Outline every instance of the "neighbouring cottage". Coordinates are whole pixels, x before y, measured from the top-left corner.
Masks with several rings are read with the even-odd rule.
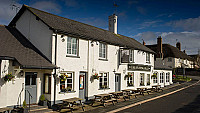
[[[109,17],[109,31],[105,30],[89,25],[65,18],[42,11],[25,5],[23,5],[19,12],[9,24],[9,28],[17,30],[23,35],[27,42],[33,45],[34,49],[40,56],[53,67],[49,70],[44,68],[39,76],[25,76],[21,83],[25,83],[29,78],[36,77],[36,82],[35,87],[37,88],[33,90],[29,88],[29,84],[23,84],[23,87],[27,90],[31,90],[32,94],[35,98],[32,99],[31,103],[37,103],[41,94],[44,94],[46,99],[52,103],[56,103],[64,99],[75,97],[86,99],[94,97],[92,95],[112,92],[130,88],[147,87],[154,85],[152,77],[154,73],[154,56],[155,52],[140,43],[132,38],[117,34],[117,16],[114,14]],[[169,81],[167,78],[163,86],[171,84],[172,73],[170,73]],[[15,86],[19,91],[15,93],[18,96],[22,87]],[[34,70],[30,70],[30,72],[37,72]],[[17,102],[12,102],[13,106]],[[43,63],[39,66],[42,67]],[[41,84],[44,84],[43,88]]]
[[[160,35],[157,39],[157,44],[153,45],[145,45],[149,48],[156,52],[156,56],[155,59],[156,60],[161,58],[163,61],[164,65],[165,65],[171,68],[192,68],[192,61],[190,57],[185,53],[185,51],[182,52],[181,49],[181,43],[179,42],[177,42],[176,47],[173,46],[169,44],[162,44],[162,39]]]

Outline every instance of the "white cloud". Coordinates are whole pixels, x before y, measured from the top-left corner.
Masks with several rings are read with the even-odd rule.
[[[137,29],[144,29],[144,28],[157,26],[157,23],[162,22],[160,20],[157,20],[153,21],[148,21],[141,24],[140,23],[140,27]]]
[[[51,1],[38,1],[34,3],[29,6],[42,10],[53,13],[59,14],[61,12],[60,8],[62,7],[58,5],[60,4],[57,4]]]
[[[171,45],[175,46],[175,45],[177,41],[181,42],[181,46],[182,50],[186,49],[186,53],[191,54],[197,54],[198,47],[199,49],[200,47],[200,32],[194,32],[196,31],[191,32],[186,31],[182,32],[147,32],[139,33],[136,35],[132,37],[137,38],[138,38],[138,39],[141,43],[143,38],[144,40],[145,41],[147,45],[156,44],[157,42],[157,37],[160,36],[163,38],[163,44],[167,43]]]
[[[21,6],[18,2],[17,4],[17,0],[16,2],[13,2],[13,0],[1,0],[0,3],[1,1],[0,6],[0,18],[1,16],[0,20],[0,24],[4,24],[7,25],[12,19],[16,14],[16,11],[14,7],[12,9],[12,5],[14,4],[18,7],[19,7],[17,11],[20,11],[18,10],[22,7]]]
[[[181,28],[188,31],[200,31],[200,17],[196,18],[193,18],[185,19],[174,21],[167,23],[167,24],[176,28]]]

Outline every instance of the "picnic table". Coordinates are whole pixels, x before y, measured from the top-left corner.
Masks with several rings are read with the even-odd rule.
[[[82,103],[82,101],[83,99],[75,97],[73,98],[71,98],[62,100],[63,102],[61,105],[61,106],[60,110],[65,109],[67,109],[71,111],[72,113],[73,110],[81,107],[84,112],[84,107],[85,107]]]
[[[114,105],[114,101],[118,102],[117,101],[117,99],[113,98],[112,99],[112,94],[97,94],[99,95],[95,95],[94,94],[95,98],[90,100],[94,101],[92,103],[93,106],[94,102],[99,102],[103,103],[104,108],[105,107],[105,103],[112,102],[113,106]]]
[[[0,108],[0,113],[3,113],[8,112],[8,113],[13,109],[11,108],[6,107],[4,108]]]
[[[144,95],[146,88],[142,87],[144,88],[137,88],[137,89],[139,93],[139,94],[144,96]]]
[[[161,85],[155,85],[151,87],[155,90],[155,92],[163,91],[163,88],[162,90]]]
[[[121,91],[125,92],[125,94],[123,95],[128,96],[129,100],[131,96],[135,96],[136,99],[137,97],[137,90],[133,89],[125,89]]]

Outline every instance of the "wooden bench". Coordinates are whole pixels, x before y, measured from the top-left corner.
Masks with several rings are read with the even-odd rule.
[[[110,99],[106,100],[103,101],[103,105],[105,108],[105,103],[107,103],[112,102],[113,106],[115,101],[118,103],[117,99],[113,98]]]

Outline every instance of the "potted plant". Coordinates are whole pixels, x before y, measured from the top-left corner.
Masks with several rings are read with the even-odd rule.
[[[71,92],[72,90],[72,88],[71,87],[67,87],[66,90],[66,92]]]
[[[147,82],[147,85],[150,85],[150,82]]]
[[[28,113],[28,110],[27,105],[25,99],[23,102],[23,111],[24,113]]]
[[[99,78],[98,73],[96,73],[92,75],[93,79],[97,79],[98,81]]]
[[[14,76],[10,73],[8,74],[7,74],[3,77],[4,81],[8,82],[12,80],[12,79],[16,77]]]
[[[144,83],[140,83],[140,86],[144,86]]]
[[[39,103],[38,104],[42,106],[47,106],[47,101],[43,93],[40,97]]]

